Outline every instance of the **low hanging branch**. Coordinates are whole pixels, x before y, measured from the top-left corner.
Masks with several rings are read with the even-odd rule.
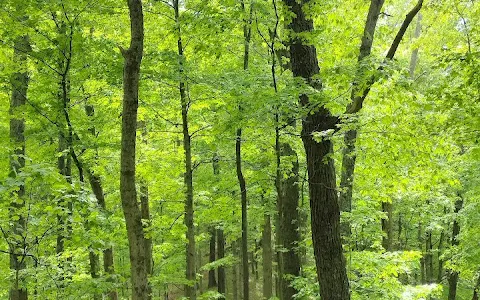
[[[399,45],[403,38],[407,29],[411,23],[414,18],[418,13],[421,9],[423,5],[423,0],[419,0],[415,7],[407,14],[393,42],[392,43],[384,61],[391,60],[393,59],[397,50]],[[373,85],[379,78],[375,73],[368,81],[365,88],[363,92],[360,96],[356,96],[353,101],[348,107],[345,114],[354,114],[361,110],[363,103],[365,99],[368,95],[370,90]],[[377,72],[383,70],[383,65],[377,69]]]

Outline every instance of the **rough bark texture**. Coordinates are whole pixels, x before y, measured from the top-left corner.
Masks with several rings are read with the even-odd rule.
[[[192,300],[196,299],[196,286],[195,281],[196,277],[195,246],[194,209],[193,196],[193,173],[191,147],[191,136],[189,132],[188,114],[189,102],[187,94],[184,76],[184,58],[179,11],[179,0],[174,0],[173,5],[174,6],[177,36],[177,44],[179,68],[179,88],[182,113],[182,123],[183,145],[185,156],[185,171],[184,175],[185,195],[185,211],[184,222],[187,228],[186,236],[188,241],[186,247],[186,279],[191,283],[185,284],[185,296]]]
[[[126,50],[122,50],[122,54],[124,58],[123,93],[122,129],[121,154],[120,194],[122,202],[122,206],[125,218],[129,245],[132,292],[132,300],[143,300],[148,299],[148,284],[146,264],[146,257],[145,242],[141,211],[137,202],[137,195],[135,183],[135,176],[136,172],[135,163],[135,159],[138,99],[140,66],[142,61],[143,51],[144,29],[142,4],[141,0],[127,0],[128,4],[131,26],[131,36],[130,47]]]
[[[331,116],[330,112],[325,107],[313,107],[307,95],[303,94],[299,100],[302,107],[311,111],[304,118],[302,122],[302,138],[306,154],[311,212],[312,228],[312,237],[321,297],[327,300],[350,299],[349,286],[340,237],[340,213],[335,178],[334,162],[331,156],[333,150],[332,143],[329,139],[315,140],[313,134],[317,132],[334,129],[338,119]],[[314,88],[321,88],[321,84],[312,77],[319,74],[319,69],[315,47],[304,43],[301,39],[297,38],[295,34],[307,34],[313,32],[313,21],[307,18],[303,8],[309,1],[298,2],[294,0],[285,0],[288,9],[295,15],[288,27],[294,32],[290,42],[290,51],[293,76],[302,78]]]
[[[10,104],[10,141],[13,151],[10,160],[10,177],[16,178],[25,166],[25,119],[21,115],[26,102],[29,79],[27,68],[27,54],[30,49],[29,40],[27,36],[23,36],[16,39],[14,47],[14,60],[17,65],[18,69],[13,75],[11,79],[12,94]],[[15,274],[9,294],[10,300],[24,300],[28,299],[28,292],[23,282],[21,271],[26,268],[25,256],[20,254],[26,250],[25,239],[20,238],[9,242],[10,253],[10,268]],[[22,210],[25,206],[25,187],[23,182],[12,196],[11,211],[11,215],[15,215],[18,219],[12,222],[12,231],[15,236],[23,236],[25,231],[26,223]]]
[[[346,132],[344,136],[345,147],[343,150],[341,176],[339,199],[340,205],[341,212],[351,212],[355,163],[356,159],[355,146],[357,135],[357,129],[351,129]],[[358,97],[362,85],[360,81],[364,78],[364,73],[369,66],[362,64],[362,61],[371,54],[372,47],[377,23],[380,13],[384,3],[384,0],[372,0],[368,12],[361,43],[358,59],[357,74],[353,86],[351,94],[351,105],[356,102],[355,98]],[[345,221],[341,223],[342,236],[348,239],[351,234],[350,222]]]
[[[450,270],[448,276],[449,289],[448,300],[455,300],[456,298],[457,285],[459,276],[458,272],[454,270]],[[459,245],[458,236],[460,232],[460,225],[456,217],[453,223],[451,245],[455,247]],[[457,216],[463,206],[463,199],[461,195],[459,195],[459,199],[455,203],[455,207],[454,211]]]

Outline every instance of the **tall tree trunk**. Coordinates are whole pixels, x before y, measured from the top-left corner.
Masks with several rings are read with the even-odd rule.
[[[455,207],[454,212],[456,216],[453,223],[451,245],[454,247],[458,246],[459,244],[458,236],[460,232],[460,225],[458,221],[458,215],[460,211],[463,207],[463,197],[459,194],[457,199],[455,203]],[[458,271],[454,270],[450,270],[448,276],[449,289],[448,300],[455,300],[456,296],[457,286],[459,275]]]
[[[140,208],[137,202],[135,157],[138,102],[139,80],[140,68],[143,54],[144,32],[144,28],[142,4],[141,0],[127,0],[128,4],[131,26],[131,37],[130,46],[127,50],[121,49],[124,59],[123,92],[122,130],[121,157],[120,192],[122,202],[122,206],[125,218],[130,254],[130,264],[132,291],[132,300],[143,300],[148,299],[148,280],[147,276],[145,240]]]
[[[356,114],[362,107],[364,100],[368,95],[371,88],[378,78],[375,74],[365,81],[364,74],[366,71],[360,62],[366,57],[370,55],[376,26],[384,0],[372,0],[365,25],[358,61],[357,75],[352,90],[351,97],[351,101],[346,110],[346,114]],[[344,135],[345,147],[343,152],[341,182],[340,185],[340,206],[343,212],[351,212],[352,191],[354,176],[355,161],[356,157],[355,150],[355,146],[357,135],[356,129],[351,129]],[[406,16],[386,56],[386,60],[392,60],[406,31],[413,19],[421,9],[423,4],[423,0],[419,0],[416,5]],[[342,236],[348,237],[351,235],[349,222],[343,222],[342,229]]]
[[[382,231],[383,231],[382,244],[383,248],[387,251],[391,251],[392,249],[393,233],[393,215],[392,217],[393,210],[392,203],[388,202],[382,202],[382,210],[386,215],[386,217],[381,219]]]
[[[184,74],[184,58],[179,11],[179,0],[173,0],[175,15],[177,37],[179,72],[179,87],[182,116],[183,146],[185,155],[185,171],[184,175],[185,195],[185,212],[184,221],[187,228],[186,238],[187,236],[186,257],[186,278],[189,282],[185,287],[185,296],[192,300],[196,300],[196,288],[195,279],[196,281],[195,242],[194,213],[193,192],[193,173],[191,147],[191,136],[189,132],[188,111],[190,104],[187,95]]]
[[[320,294],[322,299],[335,300],[340,300],[350,299],[349,286],[340,237],[340,214],[336,184],[334,162],[331,156],[333,149],[332,142],[328,139],[314,140],[314,133],[334,129],[338,119],[331,116],[330,112],[324,107],[312,107],[307,94],[302,94],[299,99],[300,105],[310,111],[302,120],[302,138],[306,153],[312,224],[312,236],[318,281],[320,285]],[[315,77],[319,72],[315,46],[304,44],[303,40],[297,37],[292,37],[290,43],[290,52],[293,75],[302,78],[314,88],[320,89],[321,85]],[[306,0],[300,3],[295,0],[285,0],[288,8],[294,17],[288,27],[296,34],[310,34],[313,30],[313,21],[307,17],[303,9],[310,1]]]
[[[211,263],[215,261],[216,259],[216,231],[214,227],[211,227],[209,231],[210,235],[209,248],[209,262]],[[212,288],[216,286],[217,286],[216,278],[215,273],[215,269],[210,269],[209,271],[208,284],[208,288]]]
[[[357,135],[357,131],[355,128],[347,131],[344,136],[345,146],[343,150],[341,176],[339,199],[340,207],[342,212],[350,213],[352,208],[352,201],[354,174],[356,157],[355,146]],[[373,43],[377,22],[385,0],[371,0],[362,38],[358,60],[357,73],[351,94],[351,103],[355,103],[355,97],[357,97],[362,88],[361,80],[363,80],[366,66],[361,65],[363,60],[370,55]],[[342,221],[341,226],[342,235],[346,240],[347,243],[351,234],[350,221]]]
[[[10,115],[10,142],[13,150],[10,159],[10,177],[15,178],[20,174],[25,166],[25,120],[23,116],[23,111],[26,103],[29,80],[27,65],[27,54],[30,50],[30,45],[28,36],[22,36],[15,39],[14,50],[14,61],[18,68],[11,78],[11,84],[12,90],[9,113]],[[10,300],[24,300],[28,299],[28,292],[21,272],[26,268],[25,255],[20,254],[25,252],[27,247],[26,243],[25,230],[27,221],[23,215],[23,210],[25,206],[25,186],[22,182],[12,196],[11,208],[12,226],[12,231],[14,238],[19,236],[23,238],[16,238],[11,242],[9,242],[10,254],[10,268],[15,274],[12,285],[10,289]]]
[[[61,275],[59,277],[59,293],[62,294],[65,287],[64,279],[71,276],[70,263],[72,260],[72,256],[63,257],[65,249],[65,241],[71,239],[72,227],[73,206],[72,197],[73,192],[72,185],[72,155],[73,149],[71,145],[72,138],[71,134],[71,130],[63,130],[71,125],[66,123],[68,123],[68,113],[70,102],[70,84],[69,80],[73,50],[73,24],[68,24],[64,21],[57,21],[55,13],[53,17],[57,24],[58,34],[60,39],[66,41],[61,44],[63,55],[58,58],[58,62],[59,90],[57,95],[61,109],[59,113],[65,116],[65,122],[59,122],[63,128],[59,127],[58,153],[60,153],[57,162],[58,171],[65,179],[70,186],[68,193],[64,198],[59,201],[58,206],[62,208],[62,212],[57,215],[58,231],[56,245],[56,253],[60,260]]]
[[[241,127],[236,130],[236,150],[235,154],[236,170],[241,196],[241,210],[242,218],[241,216],[242,238],[241,246],[242,268],[243,294],[243,300],[249,300],[249,279],[248,256],[248,229],[247,206],[247,196],[246,183],[242,169],[242,155],[241,151],[242,135],[242,129]],[[244,60],[243,69],[248,71],[249,59],[249,51],[251,36],[251,25],[253,14],[253,3],[250,4],[250,16],[248,20],[245,15],[243,28],[244,38]],[[246,14],[245,2],[241,0],[241,4],[244,14]],[[239,109],[241,112],[242,108],[239,104]]]

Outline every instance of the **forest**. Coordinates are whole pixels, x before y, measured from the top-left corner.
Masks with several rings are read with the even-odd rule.
[[[255,300],[259,299],[386,300],[394,299],[473,300],[480,299],[480,0],[4,0],[0,0],[0,299],[18,300],[83,299],[101,300],[202,299]]]

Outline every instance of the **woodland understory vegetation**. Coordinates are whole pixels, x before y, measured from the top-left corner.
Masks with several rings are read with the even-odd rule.
[[[476,0],[31,0],[1,0],[0,13],[0,298],[14,300],[47,299],[164,299],[312,299],[335,300],[364,299],[480,299],[480,2]]]

